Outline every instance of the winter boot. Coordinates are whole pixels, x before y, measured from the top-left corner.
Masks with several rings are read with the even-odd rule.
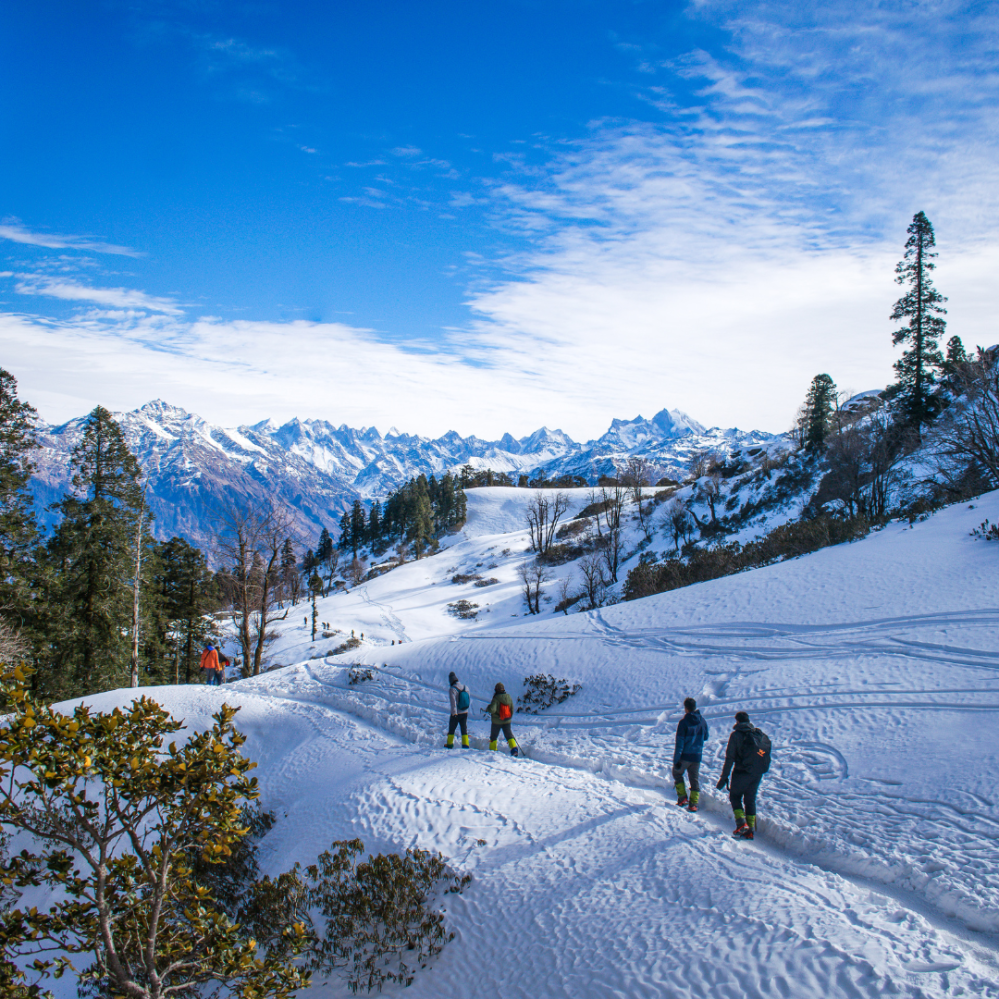
[[[519,748],[514,738],[510,738],[508,741],[508,745],[510,749],[510,755],[514,757],[519,757]]]
[[[461,735],[461,744],[462,748],[469,748],[469,739],[468,735]]]
[[[690,802],[686,809],[690,812],[698,812],[699,791],[691,791],[690,796]]]
[[[489,744],[489,748],[492,752],[493,751],[497,750],[497,742],[496,740],[492,740]]]
[[[754,840],[754,830],[752,826],[745,824],[736,830],[733,835],[744,840]]]
[[[454,734],[448,734],[446,742],[446,748],[450,749],[454,747]]]
[[[734,815],[736,822],[736,828],[733,832],[733,836],[737,837],[741,837],[743,831],[747,826],[744,810],[740,809],[734,809]]]
[[[674,784],[677,795],[677,805],[680,807],[686,807],[689,800],[686,785],[681,779]]]

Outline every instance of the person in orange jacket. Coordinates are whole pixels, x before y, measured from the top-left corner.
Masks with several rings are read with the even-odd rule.
[[[217,652],[211,643],[206,643],[205,647],[200,660],[200,668],[207,673],[207,681],[208,685],[219,685],[219,672],[220,666]]]

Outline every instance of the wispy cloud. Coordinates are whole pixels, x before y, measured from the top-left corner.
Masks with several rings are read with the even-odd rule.
[[[15,289],[19,294],[50,297],[70,301],[92,302],[99,305],[118,309],[150,311],[174,316],[182,315],[183,311],[173,299],[150,296],[141,291],[124,288],[97,288],[72,282],[35,275],[20,275],[21,280],[16,283]]]
[[[139,258],[145,255],[131,248],[103,242],[84,236],[64,235],[32,231],[23,226],[18,220],[5,219],[3,224],[0,224],[0,238],[18,243],[54,249],[74,249]]]

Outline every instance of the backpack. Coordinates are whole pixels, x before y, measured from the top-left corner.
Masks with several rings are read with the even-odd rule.
[[[500,722],[504,722],[509,721],[512,717],[512,709],[510,705],[501,702],[498,706],[498,715]]]
[[[749,757],[748,766],[751,773],[762,776],[769,770],[771,762],[771,754],[772,744],[770,739],[760,728],[754,728],[747,735],[746,747],[749,751]]]
[[[456,703],[457,703],[457,708],[459,713],[467,711],[470,705],[470,697],[469,693],[465,688],[459,691]]]

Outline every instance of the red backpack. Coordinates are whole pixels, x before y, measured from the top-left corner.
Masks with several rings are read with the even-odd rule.
[[[509,721],[512,717],[512,709],[510,705],[501,702],[498,707],[498,717],[501,722]]]

